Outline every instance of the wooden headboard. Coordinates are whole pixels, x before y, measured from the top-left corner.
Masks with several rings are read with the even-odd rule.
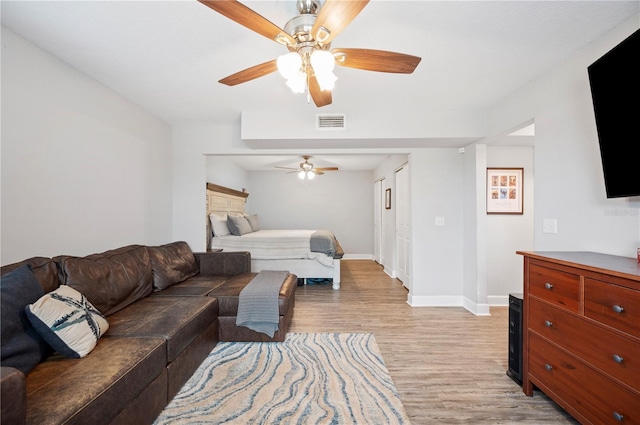
[[[206,183],[206,190],[207,197],[206,202],[206,221],[207,243],[207,247],[210,247],[211,233],[211,226],[209,218],[210,213],[222,216],[227,215],[241,215],[245,214],[245,205],[246,199],[250,194],[211,183]]]

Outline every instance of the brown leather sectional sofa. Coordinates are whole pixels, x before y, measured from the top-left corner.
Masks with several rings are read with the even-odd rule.
[[[1,268],[2,275],[28,263],[46,294],[62,285],[68,285],[80,292],[106,317],[110,327],[86,357],[74,359],[55,353],[25,374],[12,367],[1,367],[1,424],[150,424],[190,377],[219,341],[283,341],[293,314],[297,276],[290,274],[282,286],[279,299],[280,319],[279,329],[272,338],[235,324],[239,293],[256,274],[250,273],[250,254],[246,252],[224,252],[192,253],[185,242],[176,242],[162,246],[152,247],[133,245],[84,257],[61,256],[53,258],[36,257]]]

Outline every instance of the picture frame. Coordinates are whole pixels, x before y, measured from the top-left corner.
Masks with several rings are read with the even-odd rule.
[[[385,209],[391,209],[391,189],[389,188],[385,190]]]
[[[523,182],[524,168],[487,168],[487,174],[486,189],[487,187],[486,210],[487,214],[523,214]]]

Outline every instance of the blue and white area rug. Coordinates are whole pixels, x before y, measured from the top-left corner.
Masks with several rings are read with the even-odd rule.
[[[283,343],[219,343],[191,378],[156,420],[155,424],[381,424],[410,424],[375,340],[373,334],[327,333],[290,333]]]

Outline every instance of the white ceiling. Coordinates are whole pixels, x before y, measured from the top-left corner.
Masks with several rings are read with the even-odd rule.
[[[194,0],[166,1],[9,1],[1,0],[1,24],[171,124],[238,123],[242,111],[248,108],[281,111],[316,107],[303,96],[291,93],[277,72],[234,87],[219,85],[218,80],[248,67],[271,60],[287,51],[284,47],[222,16]],[[338,80],[333,93],[333,104],[318,110],[327,113],[363,107],[398,109],[409,105],[413,108],[485,109],[628,19],[640,12],[640,1],[402,1],[372,0],[348,27],[335,38],[331,47],[353,47],[395,51],[423,57],[416,71],[409,75],[388,74],[337,67]],[[297,14],[296,2],[291,0],[263,0],[242,2],[280,27]]]

